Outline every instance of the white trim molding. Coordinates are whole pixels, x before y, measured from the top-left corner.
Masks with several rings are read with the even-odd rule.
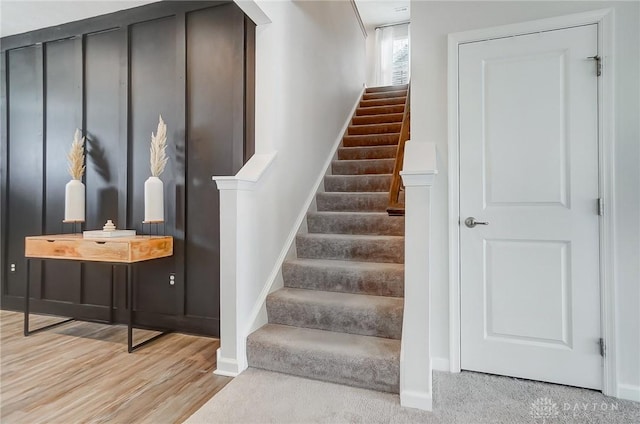
[[[640,402],[640,386],[631,385],[625,384],[618,384],[618,397],[623,399],[630,400],[637,402]]]
[[[600,195],[605,201],[605,210],[600,222],[601,318],[601,333],[607,347],[603,370],[603,394],[611,396],[628,396],[634,391],[617,385],[616,362],[615,316],[614,221],[614,181],[613,177],[614,141],[614,57],[614,9],[608,8],[581,13],[495,27],[449,34],[448,41],[448,155],[449,177],[448,181],[449,213],[449,372],[461,372],[460,355],[460,278],[459,237],[459,145],[458,48],[462,44],[592,24],[598,24],[598,54],[602,58],[603,72],[598,82],[599,110],[599,150]]]
[[[436,166],[436,149],[434,143],[420,143],[410,140],[406,142],[403,169],[400,173],[405,187],[405,285],[404,308],[400,363],[400,401],[402,406],[432,411],[432,367],[430,355],[430,298],[431,284],[429,260],[430,256],[431,194],[431,187],[438,172]]]
[[[257,25],[262,25],[267,24],[272,22],[268,15],[263,11],[258,2],[251,0],[234,0],[234,2],[244,13],[247,16]]]
[[[432,357],[431,360],[432,367],[433,371],[436,371],[449,372],[450,370],[449,358],[439,357]]]
[[[366,39],[368,36],[367,32],[356,2],[354,1],[356,0],[350,0],[350,2],[353,8],[355,15],[364,37]]]

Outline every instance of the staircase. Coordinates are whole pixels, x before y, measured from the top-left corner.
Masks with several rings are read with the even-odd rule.
[[[309,212],[307,219],[308,233],[298,233],[296,240],[297,259],[286,261],[283,265],[284,288],[270,294],[267,298],[268,323],[250,335],[247,341],[247,353],[250,366],[304,377],[388,392],[399,393],[400,340],[402,331],[404,280],[404,217],[388,217],[389,191],[408,86],[367,88],[338,151],[338,159],[332,163],[332,174],[324,178],[325,191],[316,196],[317,212]]]

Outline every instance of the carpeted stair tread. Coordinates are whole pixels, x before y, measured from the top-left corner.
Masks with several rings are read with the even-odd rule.
[[[385,114],[373,115],[354,116],[352,119],[352,125],[365,125],[372,124],[389,123],[393,123],[402,122],[404,115],[403,113],[383,113]]]
[[[271,293],[267,298],[266,305],[269,323],[294,326],[346,333],[395,339],[400,339],[402,331],[403,302],[402,298],[343,293],[293,288],[284,288]]]
[[[394,105],[405,105],[406,101],[406,95],[401,97],[395,97],[380,99],[364,100],[360,100],[359,107],[387,106]]]
[[[394,91],[372,92],[365,92],[363,96],[363,100],[380,99],[392,97],[403,97],[407,95],[407,90],[392,90]]]
[[[325,191],[330,192],[388,192],[390,188],[392,176],[391,174],[371,174],[367,175],[329,175],[325,176],[324,181]]]
[[[388,192],[323,192],[316,195],[316,202],[318,211],[386,211],[389,201],[389,196]]]
[[[247,337],[247,354],[249,366],[331,382],[387,392],[398,393],[399,389],[400,340],[349,334],[273,324],[267,324]]]
[[[370,262],[404,263],[404,236],[372,235],[318,234],[309,233],[296,235],[296,246],[298,258],[352,260]]]
[[[395,161],[397,150],[397,145],[388,145],[384,146],[368,146],[346,147],[339,147],[338,152],[338,159],[341,160],[377,159],[392,159]]]
[[[371,87],[367,87],[365,91],[367,93],[385,92],[388,91],[407,90],[408,88],[408,84],[402,84],[400,85],[381,86]]]
[[[284,284],[285,287],[350,293],[365,294],[380,296],[403,297],[404,293],[404,266],[400,264],[316,259],[294,259],[285,261],[282,268]]]
[[[395,133],[399,133],[401,130],[402,122],[395,122],[393,123],[386,123],[364,124],[350,125],[348,128],[348,135],[359,135],[378,134]]]
[[[378,134],[356,135],[347,135],[343,136],[343,147],[368,146],[393,145],[397,145],[399,141],[399,137],[400,133],[388,133],[386,134]]]
[[[362,211],[379,212],[386,211],[389,204],[389,196],[388,192],[322,192],[317,194],[316,201],[318,211]],[[404,192],[401,190],[400,195],[401,201],[404,202]]]
[[[404,236],[404,217],[398,216],[390,216],[384,212],[344,212],[322,211],[320,212],[310,212],[307,216],[307,225],[309,233],[340,234],[383,235],[387,235]]]
[[[355,160],[337,160],[332,162],[332,169],[333,175],[354,175],[377,174],[392,174],[394,169],[395,159],[359,159]]]
[[[379,106],[367,107],[359,106],[356,110],[356,116],[371,115],[389,114],[396,113],[404,113],[404,104],[395,104],[397,105],[383,106]]]

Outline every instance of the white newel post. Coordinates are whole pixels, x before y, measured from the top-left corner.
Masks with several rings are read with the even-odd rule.
[[[255,239],[258,233],[255,206],[255,198],[259,180],[277,154],[255,154],[235,176],[214,176],[220,195],[220,347],[217,351],[217,368],[214,373],[220,375],[235,377],[248,367],[246,351],[247,323],[254,300],[249,298],[250,287],[253,281],[256,260]]]
[[[437,173],[435,144],[407,141],[403,168],[401,174],[405,188],[405,283],[403,329],[400,366],[400,405],[425,410],[432,411],[432,372],[430,350],[430,285],[429,270],[430,250],[431,188]]]
[[[247,368],[246,357],[242,340],[239,336],[242,323],[241,309],[238,303],[243,284],[243,267],[239,262],[240,252],[243,248],[242,231],[239,224],[241,220],[238,211],[249,208],[250,194],[245,190],[239,189],[240,182],[236,180],[216,180],[220,195],[220,339],[221,343],[217,353],[217,369],[213,372],[216,374],[234,377]]]

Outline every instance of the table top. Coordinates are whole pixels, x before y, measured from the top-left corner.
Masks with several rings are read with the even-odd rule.
[[[160,236],[138,235],[131,237],[94,238],[83,238],[82,234],[56,234],[58,235],[25,236],[25,257],[29,258],[50,259],[59,259],[117,263],[132,263],[173,256],[173,236]]]
[[[26,236],[24,240],[68,240],[88,242],[101,241],[128,242],[127,243],[146,240],[169,239],[173,239],[173,236],[155,235],[137,235],[129,237],[115,237],[93,238],[84,238],[81,233],[71,233],[69,234],[39,235],[37,236]]]

